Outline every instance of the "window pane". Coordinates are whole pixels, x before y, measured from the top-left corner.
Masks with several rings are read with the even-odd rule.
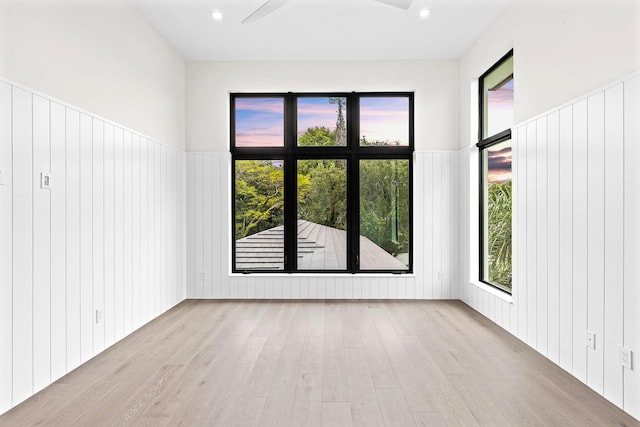
[[[284,173],[282,160],[237,160],[235,164],[235,229],[236,251],[235,270],[279,270],[284,269]]]
[[[360,100],[360,146],[409,146],[409,97],[362,97]]]
[[[346,110],[347,106],[345,97],[306,97],[308,98],[297,98],[297,136],[298,146],[347,146],[347,137]]]
[[[253,98],[235,97],[235,147],[282,147],[284,144],[284,102],[283,98],[269,98],[265,97]]]
[[[407,270],[409,266],[409,160],[361,160],[360,168],[360,270]]]
[[[346,270],[346,160],[298,160],[297,181],[298,218],[297,227],[297,256],[298,270]]]
[[[513,67],[513,58],[510,57],[493,71],[488,75],[483,78],[483,139],[511,128],[513,124],[514,90]]]
[[[483,280],[493,284],[509,292],[512,288],[512,253],[511,238],[512,234],[511,221],[512,206],[511,147],[510,140],[495,145],[483,150],[484,180],[484,243],[484,257]]]

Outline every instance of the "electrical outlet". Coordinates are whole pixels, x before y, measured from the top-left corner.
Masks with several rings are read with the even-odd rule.
[[[443,280],[444,278],[444,273],[442,272],[438,272],[438,280]]]
[[[622,367],[627,369],[632,370],[633,367],[632,362],[632,352],[629,348],[619,347],[618,350],[618,356],[619,362]]]
[[[206,280],[206,272],[201,272],[200,277],[201,280]]]
[[[591,331],[587,331],[586,334],[586,344],[590,349],[595,350],[596,347],[595,338],[596,340],[595,333]]]

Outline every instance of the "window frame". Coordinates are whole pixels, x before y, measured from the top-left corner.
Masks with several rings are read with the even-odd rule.
[[[268,273],[281,274],[293,273],[312,274],[333,274],[380,273],[413,274],[413,175],[414,127],[414,92],[304,92],[296,93],[287,93],[230,93],[230,127],[231,179],[231,215],[232,221],[231,234],[232,246],[231,273],[258,274]],[[360,211],[359,194],[359,161],[370,160],[409,160],[409,264],[407,270],[362,270],[359,265]],[[297,160],[324,160],[341,159],[346,160],[346,234],[346,268],[342,270],[299,269],[297,265]],[[284,268],[276,270],[258,269],[244,270],[236,268],[235,201],[235,176],[236,160],[284,160]],[[359,100],[364,97],[407,97],[409,102],[409,140],[407,146],[360,146],[359,111]],[[297,135],[297,99],[310,97],[343,97],[347,99],[345,117],[347,125],[347,146],[298,146]],[[284,145],[280,147],[235,147],[235,100],[239,98],[262,98],[283,98],[284,106]]]
[[[484,134],[484,121],[485,117],[484,104],[484,79],[508,60],[513,58],[513,49],[511,49],[485,72],[479,77],[478,119],[478,142],[476,145],[478,152],[479,204],[478,208],[479,216],[479,228],[478,233],[479,237],[478,254],[478,280],[482,283],[486,284],[508,295],[512,295],[513,288],[509,291],[500,286],[485,279],[485,253],[484,249],[485,245],[485,239],[489,237],[485,235],[485,196],[484,151],[495,145],[512,140],[512,135],[511,128],[506,129],[494,134],[483,138]]]

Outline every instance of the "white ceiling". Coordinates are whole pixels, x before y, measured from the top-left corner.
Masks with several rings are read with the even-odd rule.
[[[148,22],[188,61],[283,60],[380,60],[403,59],[458,59],[495,18],[510,0],[414,0],[410,8],[405,10],[371,0],[292,0],[267,16],[251,24],[240,23],[266,0],[129,0]],[[216,9],[225,15],[223,21],[215,21],[210,14]],[[419,11],[424,8],[432,10],[427,19],[419,18]]]

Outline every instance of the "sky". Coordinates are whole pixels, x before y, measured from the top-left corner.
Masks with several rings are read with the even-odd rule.
[[[235,103],[235,143],[237,147],[250,147],[254,146],[279,147],[284,145],[284,98],[236,98]]]
[[[399,141],[401,145],[409,145],[409,99],[406,97],[362,97],[360,100],[360,137],[365,136],[368,141]]]
[[[235,143],[237,147],[247,147],[256,146],[273,147],[284,146],[284,98],[236,98],[235,113]],[[407,97],[361,97],[360,102],[360,136],[366,136],[368,141],[399,141],[401,145],[409,145],[409,101]],[[335,130],[337,115],[337,105],[329,103],[329,97],[319,97],[315,98],[298,98],[298,136],[304,133],[309,128],[323,126],[331,130]],[[346,108],[344,114],[346,120]]]
[[[512,127],[513,123],[514,93],[514,82],[513,79],[496,90],[488,91],[488,119],[486,136],[493,135]]]
[[[511,141],[505,141],[505,142],[497,144],[487,149],[488,161],[488,184],[490,185],[494,183],[502,183],[511,179],[512,174],[511,171],[512,156],[511,147]]]

